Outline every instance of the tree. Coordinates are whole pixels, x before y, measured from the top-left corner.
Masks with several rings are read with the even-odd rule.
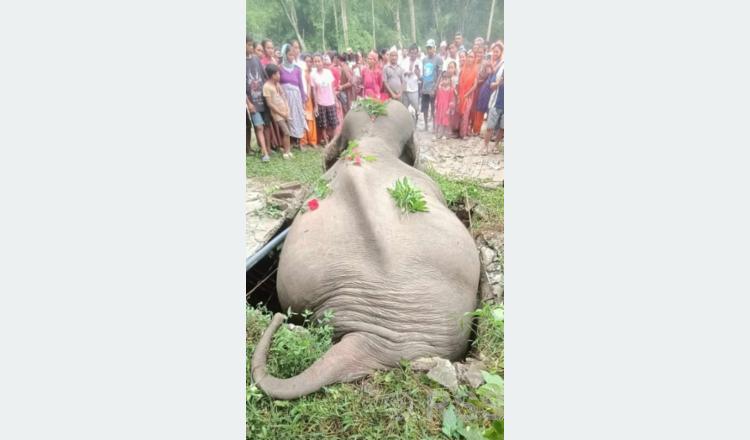
[[[438,32],[439,38],[440,40],[444,40],[444,36],[440,25],[439,15],[440,16],[439,2],[436,0],[432,0],[432,6],[436,29],[437,34]]]
[[[300,44],[301,50],[306,50],[304,41],[303,34],[300,34],[298,21],[294,1],[290,1],[288,5],[286,0],[279,0],[284,12],[293,28],[298,39]],[[304,34],[304,28],[303,31]]]
[[[325,36],[325,0],[321,0],[321,17],[322,25],[321,38],[323,51],[327,50],[326,49]]]
[[[395,18],[396,29],[398,36],[398,44],[400,49],[404,48],[403,47],[401,27],[400,18],[400,0],[396,0],[394,6],[395,11],[395,15],[394,20]]]
[[[409,0],[410,16],[411,20],[412,42],[416,43],[417,41],[416,24],[415,15],[414,0]]]
[[[495,0],[492,0],[489,18],[488,23],[488,28],[486,38],[488,41],[490,38],[491,30],[492,26],[492,22],[494,13],[495,5]]]
[[[373,42],[372,47],[375,51],[377,47],[376,43],[375,30],[375,17],[374,0],[371,0],[372,20],[372,36]]]
[[[342,22],[342,26],[344,37],[344,46],[347,47],[349,46],[349,34],[348,30],[347,9],[347,0],[340,0],[341,8]]]
[[[336,38],[336,42],[335,46],[337,50],[339,49],[340,39],[339,33],[338,16],[336,6],[336,0],[334,0],[330,3],[332,3],[335,28]]]

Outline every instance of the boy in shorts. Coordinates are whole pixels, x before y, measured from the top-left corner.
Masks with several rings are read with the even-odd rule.
[[[280,77],[279,68],[276,64],[270,63],[264,68],[268,79],[263,86],[263,95],[270,110],[273,119],[282,131],[283,153],[282,158],[289,159],[293,158],[291,151],[290,133],[287,121],[291,120],[291,115],[289,109],[283,90],[279,85]]]

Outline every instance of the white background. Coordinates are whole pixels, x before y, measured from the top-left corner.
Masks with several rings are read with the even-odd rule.
[[[244,152],[243,65],[244,5],[240,2],[131,1],[117,2],[72,1],[4,2],[0,8],[0,213],[0,438],[118,438],[243,439],[244,433]],[[513,0],[505,3],[507,60],[506,211],[506,433],[509,439],[748,439],[748,265],[748,81],[746,8],[738,2],[635,1],[631,2]]]

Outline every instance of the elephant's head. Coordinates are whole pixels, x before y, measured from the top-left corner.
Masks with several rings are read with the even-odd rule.
[[[362,138],[366,136],[377,138],[390,147],[390,150],[395,157],[399,157],[403,162],[411,166],[418,167],[419,155],[418,147],[414,141],[414,125],[412,116],[401,102],[390,99],[387,103],[387,115],[378,117],[373,121],[364,110],[353,108],[344,119],[341,132],[326,146],[324,167],[327,170],[336,163],[340,155],[347,147],[349,141]]]

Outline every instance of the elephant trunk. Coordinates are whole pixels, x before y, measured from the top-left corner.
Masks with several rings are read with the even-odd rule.
[[[285,318],[284,314],[276,313],[269,326],[264,332],[255,349],[251,362],[253,380],[268,396],[275,399],[288,400],[295,399],[314,392],[331,383],[351,381],[370,373],[374,369],[363,363],[361,345],[362,341],[354,334],[347,335],[339,342],[331,347],[326,353],[303,372],[291,378],[285,379],[276,378],[267,372],[267,355],[274,334],[283,322]]]

